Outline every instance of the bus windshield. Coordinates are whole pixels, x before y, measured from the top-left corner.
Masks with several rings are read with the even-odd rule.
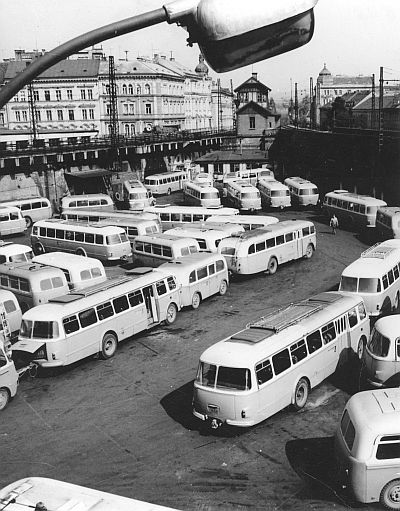
[[[126,242],[128,239],[125,233],[120,233],[122,234],[107,235],[106,238],[106,244],[108,245],[112,245],[119,244],[123,242]]]
[[[357,291],[358,283],[358,279],[354,277],[341,276],[340,286],[340,290],[343,291],[353,292],[356,293]]]
[[[27,262],[31,261],[33,257],[33,253],[32,251],[28,251],[28,252],[17,254],[14,255],[10,257],[10,262]]]
[[[217,367],[216,365],[200,362],[199,371],[198,370],[197,381],[201,384],[209,387],[239,390],[249,390],[251,387],[251,377],[250,370],[246,368],[234,368],[222,366]]]
[[[361,278],[342,276],[340,283],[340,290],[345,291],[357,293],[376,293],[381,291],[380,279],[376,278]]]
[[[259,192],[254,191],[252,192],[246,192],[242,193],[242,198],[245,199],[251,199],[258,198],[260,196]]]
[[[57,338],[59,335],[59,331],[57,322],[51,321],[37,321],[23,320],[21,325],[21,329],[20,334],[22,337],[33,338],[48,339]]]
[[[204,199],[218,199],[219,197],[219,195],[217,191],[214,191],[210,192],[202,192],[201,198]]]
[[[271,197],[278,197],[289,196],[289,190],[272,190],[271,193]]]
[[[386,337],[382,335],[379,331],[374,328],[368,347],[372,354],[381,357],[387,357],[389,352],[390,344],[390,340]]]
[[[307,189],[301,189],[300,191],[300,195],[314,195],[318,194],[318,189],[316,188],[311,188]]]
[[[129,199],[134,200],[144,199],[148,197],[148,196],[145,191],[144,192],[140,192],[130,193],[129,198]]]

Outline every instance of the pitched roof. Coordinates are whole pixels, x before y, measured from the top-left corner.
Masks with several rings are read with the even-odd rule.
[[[230,151],[225,151],[221,150],[208,153],[196,159],[194,163],[207,162],[211,163],[214,162],[229,162],[233,163],[248,162],[253,162],[268,161],[265,151],[257,150],[248,150],[244,149],[240,152]]]
[[[254,111],[260,115],[266,118],[269,117],[275,117],[275,119],[279,119],[281,117],[280,114],[275,113],[270,110],[263,107],[257,103],[253,101],[251,101],[245,104],[237,110],[236,115],[239,115],[247,111]]]
[[[271,89],[262,83],[256,78],[252,76],[236,88],[234,91],[237,92],[241,91],[243,89],[248,89],[250,85],[253,88],[258,89],[263,92],[267,93],[271,91]]]
[[[383,97],[383,109],[396,109],[400,108],[400,93],[396,93],[390,92],[392,93],[385,93]],[[360,102],[359,104],[354,107],[354,109],[359,110],[368,110],[372,109],[372,98],[368,97],[365,101]],[[376,95],[375,100],[375,107],[376,109],[379,101],[379,95]]]
[[[42,78],[47,79],[54,78],[95,77],[97,76],[100,62],[99,60],[85,59],[78,59],[70,60],[66,59],[54,65],[39,75],[38,79]],[[26,68],[30,61],[9,61],[5,75],[5,81],[10,80]]]

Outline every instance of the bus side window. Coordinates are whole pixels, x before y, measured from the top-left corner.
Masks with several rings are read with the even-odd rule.
[[[208,266],[208,274],[211,275],[215,274],[215,266],[216,265],[212,264]]]
[[[190,274],[189,277],[189,283],[192,283],[196,281],[196,273],[194,269]]]
[[[175,290],[177,286],[174,277],[168,277],[167,280],[168,286],[170,291]]]
[[[129,305],[127,297],[124,295],[117,298],[113,299],[113,304],[115,312],[118,313],[122,312],[128,309],[129,309]]]
[[[391,269],[388,273],[389,285],[393,284],[394,280],[394,277],[393,272]]]
[[[16,307],[15,303],[11,300],[5,300],[3,304],[6,312],[9,313],[16,311]]]
[[[357,325],[357,312],[355,308],[348,313],[348,316],[350,328],[352,328]]]
[[[128,299],[131,307],[134,307],[144,302],[143,296],[141,291],[135,291],[133,292],[128,294]]]
[[[304,339],[303,339],[299,341],[290,346],[290,350],[292,362],[294,364],[295,364],[307,357],[307,352],[306,345]]]
[[[63,319],[63,324],[64,330],[67,335],[75,332],[79,330],[80,326],[77,318],[74,314],[73,316],[69,317]]]
[[[112,307],[111,302],[107,302],[97,306],[97,313],[99,320],[103,320],[114,315],[114,312]]]
[[[359,316],[360,320],[361,320],[365,319],[367,315],[364,303],[360,303],[359,305],[358,303],[358,308]]]
[[[399,270],[397,264],[393,269],[394,276],[396,280],[399,278]]]
[[[308,350],[310,354],[322,347],[322,342],[321,335],[319,330],[316,330],[316,331],[308,335],[306,338],[308,349]]]
[[[167,293],[167,289],[166,284],[164,280],[161,280],[156,283],[156,287],[158,296],[161,296]]]
[[[0,264],[7,262],[6,257],[7,256],[1,255],[0,256]]]
[[[258,384],[260,385],[272,379],[273,377],[273,373],[271,364],[270,360],[266,360],[256,365],[256,375]]]
[[[280,245],[284,243],[284,235],[279,235],[281,236],[277,236],[276,239],[276,245]]]
[[[388,279],[388,275],[387,274],[383,276],[382,280],[383,284],[383,288],[386,290],[389,285]]]
[[[397,338],[396,341],[396,350],[397,358],[400,359],[400,338]]]
[[[248,254],[252,254],[255,253],[255,245],[253,244],[251,245],[250,245],[248,250]]]
[[[385,436],[381,437],[377,448],[376,457],[378,459],[396,459],[400,458],[400,435],[392,435],[390,436]]]
[[[97,316],[94,308],[91,308],[81,312],[78,314],[80,322],[82,328],[89,326],[97,322]]]
[[[279,352],[272,357],[272,361],[275,374],[276,375],[277,375],[289,368],[291,365],[291,359],[289,355],[289,351],[287,348]]]
[[[330,342],[334,339],[336,338],[336,334],[335,327],[333,322],[332,322],[322,327],[322,336],[324,341],[324,345]]]

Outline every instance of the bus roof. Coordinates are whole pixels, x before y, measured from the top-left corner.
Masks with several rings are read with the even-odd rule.
[[[33,197],[26,198],[22,198],[4,201],[0,201],[0,206],[6,205],[22,204],[29,203],[36,200],[42,200],[46,202],[50,202],[49,201],[46,197],[36,196],[31,196]]]
[[[239,209],[218,206],[214,208],[207,208],[199,206],[177,206],[168,204],[162,205],[144,207],[144,211],[147,212],[160,213],[164,212],[171,213],[185,213],[202,214],[225,215],[236,215],[239,213]]]
[[[164,234],[175,236],[191,238],[200,238],[219,239],[230,236],[231,234],[218,229],[208,228],[206,224],[203,228],[191,227],[176,227],[165,231]]]
[[[226,186],[229,187],[239,189],[245,188],[246,189],[252,189],[250,190],[257,189],[257,188],[249,182],[243,179],[235,179],[227,181]]]
[[[51,275],[61,275],[64,277],[62,270],[41,264],[32,262],[26,262],[14,263],[6,263],[0,264],[0,274],[11,274],[14,276],[23,277],[27,278],[29,275],[33,275],[37,273],[47,273]]]
[[[288,187],[284,184],[274,179],[269,180],[261,179],[260,178],[259,183],[268,188],[272,188],[280,190],[288,190]]]
[[[32,262],[39,263],[45,265],[54,265],[62,267],[67,267],[73,265],[77,265],[81,268],[93,267],[93,265],[99,266],[103,266],[101,262],[96,258],[83,256],[75,254],[60,251],[58,252],[51,252],[38,255],[33,258]]]
[[[221,260],[225,261],[224,257],[217,253],[203,252],[199,252],[186,256],[184,256],[178,259],[172,260],[162,264],[157,268],[160,270],[165,270],[170,271],[175,274],[188,272],[199,267],[200,264],[208,264],[213,262],[217,260]]]
[[[400,239],[391,239],[375,245],[363,252],[360,257],[349,265],[343,270],[342,275],[350,277],[374,278],[382,276],[382,272],[390,269],[400,261]]]
[[[356,201],[354,202],[359,202],[363,203],[368,202],[369,205],[380,206],[386,206],[386,202],[371,196],[358,194],[344,190],[335,190],[327,193],[325,196],[328,197],[335,197],[343,199],[350,199]]]
[[[278,235],[281,232],[286,232],[291,229],[314,225],[312,222],[305,220],[287,220],[280,222],[271,224],[264,227],[243,232],[243,233],[234,234],[233,233],[231,237],[235,243],[243,241],[253,241],[259,238],[264,238],[268,234]]]
[[[116,218],[123,217],[121,218],[144,219],[159,219],[155,213],[134,211],[125,210],[109,211],[104,210],[106,209],[78,208],[64,208],[63,213],[61,214],[80,215],[89,217],[93,216],[94,217]]]
[[[240,215],[238,214],[233,217],[228,215],[219,215],[214,217],[212,216],[205,220],[206,223],[213,222],[223,222],[239,224],[242,222],[244,224],[253,224],[251,223],[268,225],[278,223],[279,221],[278,217],[263,215]]]
[[[152,225],[155,223],[159,224],[158,218],[132,218],[128,216],[124,217],[115,217],[113,216],[107,219],[102,219],[95,223],[101,226],[105,226],[109,225],[114,226],[136,226],[143,225],[145,226]]]
[[[19,216],[20,214],[20,210],[18,207],[11,205],[0,205],[0,210],[4,212],[9,212],[18,213]]]
[[[400,214],[400,206],[380,206],[378,209],[378,211],[387,216],[395,216]]]
[[[315,184],[308,180],[304,178],[297,176],[291,176],[293,177],[289,177],[285,178],[284,182],[298,185],[301,187],[309,187],[311,186],[317,188]]]
[[[169,176],[185,174],[185,176],[188,172],[188,170],[182,168],[176,171],[175,171],[160,173],[149,175],[145,177],[145,181],[148,180],[155,180],[160,178],[169,177]]]
[[[3,242],[5,243],[0,243],[0,254],[7,256],[17,254],[27,253],[32,251],[31,247],[27,245],[9,242]]]
[[[153,234],[145,235],[140,235],[135,238],[135,242],[139,241],[140,242],[158,243],[162,244],[164,242],[177,242],[178,245],[185,245],[188,241],[197,244],[197,242],[195,239],[188,237],[184,237],[175,236],[171,234],[161,233],[157,233]]]
[[[93,194],[69,195],[62,198],[62,201],[74,200],[91,199],[100,198],[104,198],[111,202],[113,202],[112,201],[111,197],[107,194],[101,193],[95,193]]]
[[[100,225],[99,222],[88,223],[84,223],[76,221],[71,220],[50,219],[46,220],[40,220],[35,222],[34,226],[39,227],[50,227],[57,228],[57,226],[64,226],[66,227],[71,226],[76,231],[81,231],[85,232],[89,228],[96,230],[102,229],[104,235],[126,232],[121,228],[116,226],[110,225]]]

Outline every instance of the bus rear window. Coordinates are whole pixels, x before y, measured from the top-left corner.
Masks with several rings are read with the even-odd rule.
[[[358,279],[354,277],[350,277],[342,276],[340,281],[340,285],[339,287],[340,291],[345,291],[357,293],[357,289]]]
[[[249,390],[251,387],[251,377],[249,369],[241,368],[233,368],[221,366],[219,366],[216,387],[219,388],[227,388],[237,390]]]
[[[386,337],[382,335],[379,331],[374,328],[372,333],[370,343],[369,341],[368,348],[371,353],[379,357],[387,357],[389,352],[390,344],[390,340]]]
[[[350,452],[352,449],[354,444],[355,436],[355,429],[347,411],[346,409],[341,420],[341,424],[340,426],[343,437],[344,440]]]
[[[214,387],[215,384],[216,370],[217,369],[215,365],[206,363],[204,362],[200,362],[199,366],[196,380],[202,385],[210,387]]]

